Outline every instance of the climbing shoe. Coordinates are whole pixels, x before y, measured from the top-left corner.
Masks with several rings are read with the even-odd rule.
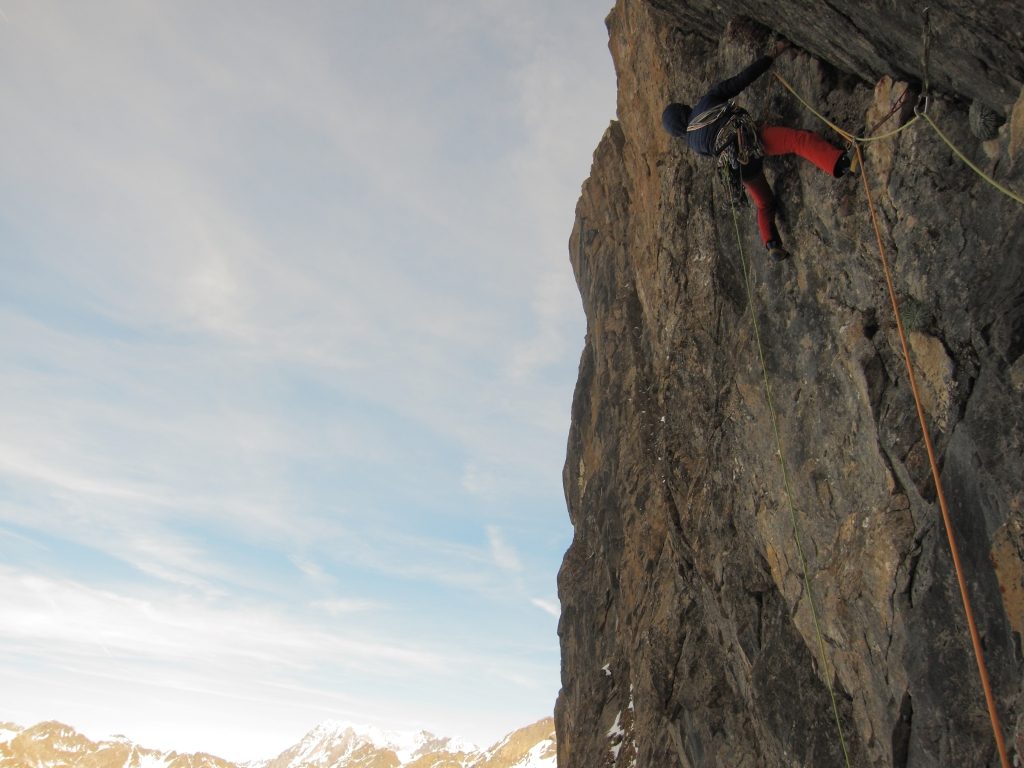
[[[789,252],[785,250],[779,241],[772,240],[765,244],[769,255],[773,261],[779,262],[789,258],[790,256]]]
[[[850,146],[837,162],[834,175],[838,178],[849,175],[855,177],[859,176],[860,172],[860,158],[856,151],[856,147]]]

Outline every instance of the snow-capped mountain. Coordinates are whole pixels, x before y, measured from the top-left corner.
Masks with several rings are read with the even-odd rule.
[[[556,768],[556,742],[553,718],[547,718],[531,725],[513,732],[481,754],[471,764],[471,768]]]
[[[66,725],[51,721],[41,723],[25,729],[10,723],[0,723],[0,768],[236,768],[228,761],[206,754],[182,754],[175,752],[162,752],[141,747],[120,736],[95,743]]]
[[[468,768],[473,764],[467,761],[467,756],[479,752],[474,745],[434,735],[426,731],[412,732],[387,731],[371,727],[335,721],[325,721],[304,736],[300,742],[273,759],[249,764],[246,768],[375,768],[405,766],[453,766]]]
[[[321,724],[308,733],[299,743],[272,760],[250,764],[245,768],[555,768],[555,738],[553,720],[548,718],[511,734],[487,750],[480,750],[471,744],[422,731],[413,733],[393,732],[330,721]]]
[[[185,754],[145,749],[122,735],[94,743],[70,727],[57,722],[46,722],[27,728],[0,722],[0,768],[555,768],[555,736],[552,718],[548,718],[510,734],[487,750],[479,750],[472,744],[422,731],[414,733],[393,732],[346,723],[327,721],[314,728],[295,745],[272,759],[238,765],[211,755],[199,753]]]

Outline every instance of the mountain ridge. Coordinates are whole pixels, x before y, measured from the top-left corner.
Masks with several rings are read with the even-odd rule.
[[[0,722],[0,768],[555,768],[554,720],[548,717],[512,732],[485,750],[457,738],[438,736],[427,731],[411,732],[393,731],[337,721],[324,721],[313,728],[298,742],[273,758],[243,762],[234,762],[206,753],[183,753],[144,748],[122,734],[94,742],[68,725],[55,721],[43,721],[27,728],[8,722]]]

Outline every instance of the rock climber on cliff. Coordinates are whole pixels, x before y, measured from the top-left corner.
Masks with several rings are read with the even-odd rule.
[[[836,178],[859,173],[857,156],[850,150],[845,152],[811,131],[755,123],[747,111],[732,104],[730,100],[738,95],[769,69],[775,59],[791,45],[784,40],[777,43],[773,55],[763,56],[738,74],[714,85],[693,107],[680,103],[669,104],[663,112],[662,123],[668,134],[686,140],[688,147],[701,155],[717,158],[739,174],[745,189],[755,203],[760,236],[771,257],[777,261],[787,258],[790,254],[784,249],[775,221],[775,198],[763,172],[762,157],[796,154]]]

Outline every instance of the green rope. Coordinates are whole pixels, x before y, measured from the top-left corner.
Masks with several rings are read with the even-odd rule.
[[[786,79],[774,71],[773,76],[809,111],[841,136],[847,141],[865,144],[893,137],[906,130],[914,124],[920,115],[916,116],[903,125],[880,136],[860,137],[852,134],[827,118],[802,97]]]
[[[731,209],[744,278],[753,329],[761,366],[767,402],[770,414],[789,507],[795,541],[801,565],[803,580],[811,612],[819,650],[825,674],[825,680],[830,697],[837,732],[847,768],[851,766],[850,758],[843,732],[837,701],[832,682],[832,674],[826,653],[824,640],[814,600],[814,595],[810,579],[808,564],[800,534],[800,529],[787,464],[784,456],[781,434],[773,401],[764,351],[754,305],[754,297],[751,278],[744,252],[735,205],[731,204]]]
[[[986,174],[961,151],[941,130],[932,118],[923,110],[918,109],[914,118],[898,128],[883,135],[871,137],[859,137],[855,136],[826,118],[804,99],[800,95],[780,74],[772,73],[776,78],[796,99],[814,115],[848,141],[863,144],[893,137],[916,123],[919,118],[923,118],[933,129],[942,141],[949,147],[951,151],[983,180],[1002,193],[1019,204],[1024,205],[1024,196],[1001,184]]]
[[[981,178],[996,189],[1019,204],[1024,205],[1024,196],[1021,195],[1002,185],[987,175],[960,150],[953,143],[939,128],[938,126],[926,112],[920,112],[919,116],[924,118],[927,123],[931,126],[940,138],[951,150],[958,157]]]
[[[857,137],[856,142],[864,144],[887,139],[897,135],[911,126],[920,118],[916,114],[915,117],[909,120],[908,122],[901,126],[884,134],[867,137]]]

